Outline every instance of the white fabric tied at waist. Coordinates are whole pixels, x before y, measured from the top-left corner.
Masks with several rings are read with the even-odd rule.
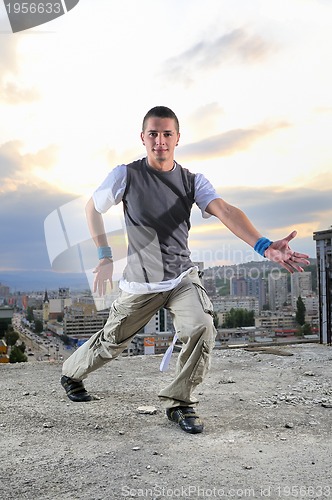
[[[198,270],[198,266],[194,266],[181,273],[177,278],[170,280],[160,282],[156,283],[145,283],[129,282],[124,278],[122,277],[119,282],[119,288],[127,293],[136,294],[146,294],[164,292],[174,289],[184,278],[194,270]]]
[[[165,372],[168,370],[171,357],[174,347],[175,344],[178,339],[178,338],[177,334],[175,334],[172,342],[166,351],[160,364],[160,370],[161,372]]]

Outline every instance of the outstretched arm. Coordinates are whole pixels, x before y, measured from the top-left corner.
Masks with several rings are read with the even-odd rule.
[[[86,206],[86,214],[89,230],[97,248],[103,247],[107,247],[108,243],[105,231],[103,219],[102,215],[95,209],[94,203],[91,197]],[[113,265],[113,261],[109,258],[102,258],[94,270],[95,275],[94,284],[94,292],[98,291],[99,295],[104,295],[106,291],[106,285],[108,280],[112,288]]]
[[[206,212],[217,217],[230,231],[251,246],[254,247],[256,243],[262,236],[260,232],[255,228],[244,212],[221,199],[217,198],[208,204],[206,208]],[[297,232],[294,231],[286,237],[280,240],[275,241],[264,251],[264,256],[270,260],[276,262],[286,269],[290,272],[298,271],[302,272],[303,270],[300,264],[309,265],[308,255],[292,251],[289,245],[290,240],[296,236]]]

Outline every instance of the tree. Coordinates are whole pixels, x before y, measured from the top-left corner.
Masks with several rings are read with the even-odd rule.
[[[10,363],[25,362],[26,362],[28,358],[27,357],[21,349],[20,346],[13,346],[11,349],[10,355],[9,358]]]
[[[7,345],[12,346],[14,346],[18,340],[19,339],[19,335],[18,332],[15,331],[12,326],[9,326],[6,333],[5,334],[5,338]]]
[[[254,326],[254,311],[249,311],[245,309],[239,309],[241,308],[236,309],[232,308],[229,312],[227,312],[225,316],[225,320],[223,324],[223,328],[232,328],[250,326]]]
[[[17,345],[17,348],[21,350],[22,353],[25,353],[26,349],[26,345],[25,342],[21,342],[21,344]]]
[[[218,276],[215,280],[215,284],[218,291],[218,295],[221,296],[226,296],[230,294],[230,280],[225,278],[218,278]]]
[[[308,323],[304,323],[301,329],[302,330],[302,334],[305,335],[311,335],[312,333],[311,325]]]
[[[7,321],[3,321],[5,320],[1,321],[0,322],[0,338],[3,338],[5,336],[8,326],[8,325]]]
[[[36,320],[35,323],[35,332],[37,333],[41,333],[43,330],[43,325],[42,321],[38,320]]]
[[[65,334],[63,334],[59,336],[64,344],[67,345],[72,345],[71,339]]]
[[[297,323],[301,326],[303,326],[305,322],[305,312],[306,310],[305,305],[301,297],[299,296],[297,300],[296,307],[297,305],[296,315],[296,319]]]
[[[33,312],[33,308],[30,306],[27,307],[26,318],[28,322],[29,320],[29,323],[32,323],[34,320]]]

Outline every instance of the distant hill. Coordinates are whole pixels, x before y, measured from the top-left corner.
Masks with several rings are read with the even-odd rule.
[[[276,263],[266,260],[254,261],[238,264],[211,267],[204,269],[204,278],[210,277],[217,281],[223,281],[224,283],[229,280],[232,276],[236,276],[238,273],[255,278],[259,276],[267,276],[273,269],[280,269],[281,272],[287,273],[287,271]],[[309,258],[310,264],[303,269],[306,271],[311,272],[312,276],[312,283],[313,291],[316,291],[317,287],[317,259],[313,258]]]
[[[242,269],[250,270],[256,270],[261,273],[266,272],[270,272],[274,269],[280,269],[281,271],[288,272],[276,263],[266,260],[261,261],[252,261],[238,264],[209,267],[204,269],[205,275],[219,274],[220,277],[223,277],[225,273],[226,275],[228,270],[238,271]],[[311,271],[316,267],[316,258],[309,258],[310,265],[305,267],[304,270]]]
[[[34,271],[0,271],[0,283],[10,287],[11,294],[20,291],[24,292],[31,291],[36,291],[48,289],[56,289],[60,287],[69,288],[72,290],[84,290],[89,288],[88,282],[85,274],[81,273],[59,273],[51,271],[41,271],[38,270]]]

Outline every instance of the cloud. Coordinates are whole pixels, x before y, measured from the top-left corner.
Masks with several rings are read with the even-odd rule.
[[[27,269],[50,268],[44,237],[44,220],[51,211],[72,199],[72,195],[63,193],[56,188],[40,181],[33,173],[34,167],[47,168],[53,164],[57,149],[52,145],[42,150],[32,153],[21,154],[22,145],[20,141],[12,141],[4,144],[0,147],[0,204],[1,250],[0,269]]]
[[[332,187],[315,189],[308,187],[289,189],[275,187],[265,188],[234,188],[217,189],[225,200],[243,210],[258,230],[271,239],[278,239],[287,235],[291,230],[296,229],[298,234],[292,245],[298,251],[308,253],[311,257],[315,257],[315,244],[313,240],[313,232],[327,228],[331,225],[332,217]],[[259,258],[249,246],[243,243],[213,217],[207,220],[202,219],[200,211],[195,207],[191,216],[192,228],[190,240],[190,246],[197,260],[204,260],[208,266],[208,260],[217,263],[222,264],[221,260],[242,262]],[[332,186],[331,182],[326,186]]]
[[[28,88],[20,87],[14,82],[9,82],[5,83],[3,82],[1,90],[0,98],[4,101],[9,104],[17,104],[24,103],[33,102],[39,99],[40,94],[36,89],[32,88]]]
[[[197,108],[189,117],[187,121],[186,128],[191,129],[195,129],[193,130],[198,133],[201,138],[202,131],[209,130],[213,130],[217,128],[219,119],[224,113],[222,108],[218,102],[211,102]]]
[[[4,189],[4,184],[8,179],[12,178],[17,174],[17,170],[21,170],[21,159],[18,150],[21,144],[20,141],[11,141],[4,144],[0,147],[0,178],[1,182],[2,190]]]
[[[19,82],[18,76],[20,71],[20,61],[18,53],[18,48],[19,36],[3,36],[1,40],[0,49],[0,101],[10,104],[16,104],[32,102],[36,101],[39,97],[38,91],[34,88],[26,88],[18,83],[17,84],[16,78]]]
[[[320,114],[331,114],[332,112],[332,106],[319,106],[321,107],[316,107],[314,110],[315,113]]]
[[[322,223],[330,218],[332,221],[332,187],[324,189],[320,188],[313,189],[309,187],[287,189],[279,187],[250,188],[238,187],[222,189],[217,189],[223,199],[243,210],[255,224],[259,230],[279,230],[291,226]],[[315,230],[321,229],[317,226]]]
[[[17,49],[19,37],[15,36],[2,36],[0,47],[0,76],[8,72],[14,73],[17,72],[18,68]]]
[[[182,161],[186,161],[216,158],[233,154],[241,150],[247,149],[254,142],[267,134],[272,133],[276,130],[290,126],[285,122],[281,122],[276,124],[263,124],[251,129],[236,129],[213,136],[194,143],[183,146],[179,148],[177,156]]]
[[[0,201],[1,253],[0,270],[13,269],[51,269],[45,242],[44,231],[44,220],[52,211],[72,199],[72,195],[66,194],[50,188],[43,187],[39,188],[27,186],[21,186],[21,188],[15,191],[0,194]]]
[[[17,190],[23,185],[34,185],[39,181],[33,176],[33,168],[43,168],[43,169],[51,167],[55,163],[57,152],[57,147],[53,145],[47,147],[34,153],[21,154],[22,143],[19,141],[10,141],[0,146],[0,192],[13,191]]]
[[[263,61],[271,52],[275,50],[275,46],[271,44],[258,35],[250,33],[244,29],[235,29],[212,40],[202,40],[176,57],[171,58],[165,62],[165,69],[162,73],[162,76],[172,76],[172,78],[187,84],[193,83],[195,72],[203,73],[201,71],[213,70],[227,63],[238,62],[245,64],[251,64]]]

